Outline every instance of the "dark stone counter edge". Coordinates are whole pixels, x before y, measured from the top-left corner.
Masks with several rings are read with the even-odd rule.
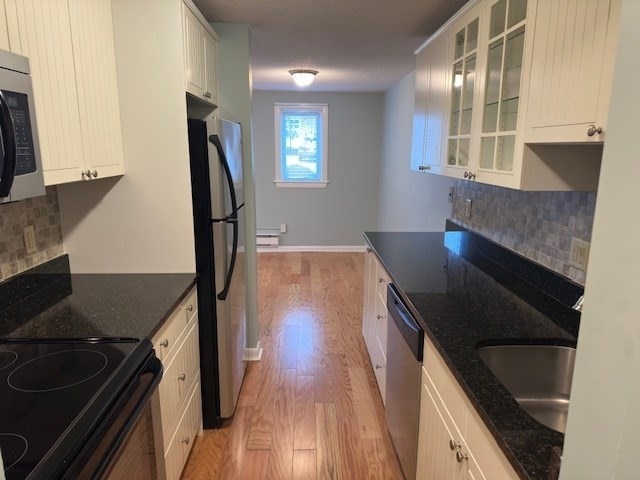
[[[514,469],[514,470],[522,479],[527,480],[531,478],[510,447],[508,442],[494,425],[491,419],[476,399],[475,395],[470,389],[468,385],[436,338],[426,324],[412,302],[401,288],[396,289],[400,294],[402,299],[409,308],[412,314],[419,322],[425,333],[430,339],[445,362],[447,366],[478,414],[482,419],[485,425]],[[364,237],[367,244],[385,268],[391,279],[392,283],[397,284],[398,282],[393,273],[393,270],[389,268],[376,250],[367,236],[367,232],[365,232]],[[552,469],[553,465],[549,464],[549,468]],[[549,476],[549,480],[555,477]]]
[[[164,325],[168,319],[175,310],[180,304],[187,296],[188,294],[197,283],[198,278],[197,274],[194,274],[194,277],[185,290],[178,298],[150,332],[147,336],[151,341],[155,335]]]

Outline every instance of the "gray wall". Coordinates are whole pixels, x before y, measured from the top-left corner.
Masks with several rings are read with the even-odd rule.
[[[444,231],[445,221],[451,214],[451,205],[448,201],[448,189],[454,183],[450,178],[410,170],[412,125],[414,105],[415,76],[412,72],[386,92],[384,100],[384,113],[383,142],[378,207],[378,231]]]
[[[383,109],[383,93],[334,93],[255,91],[253,100],[254,152],[256,187],[257,228],[277,228],[284,223],[288,225],[288,232],[280,236],[280,244],[286,246],[346,246],[363,244],[362,231],[376,229]],[[275,173],[274,102],[325,103],[329,105],[328,120],[328,187],[324,188],[277,188],[274,183]]]

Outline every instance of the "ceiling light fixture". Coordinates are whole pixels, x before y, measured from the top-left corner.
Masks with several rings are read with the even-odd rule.
[[[288,72],[293,78],[296,84],[301,87],[305,87],[310,85],[314,81],[315,77],[319,72],[315,70],[303,69],[295,69]]]

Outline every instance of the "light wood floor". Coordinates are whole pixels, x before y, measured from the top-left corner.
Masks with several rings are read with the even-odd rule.
[[[379,479],[391,480],[403,478],[384,420],[383,406],[361,332],[364,255],[360,253],[260,253],[258,258],[259,315],[264,353],[261,361],[249,364],[234,418],[225,428],[205,431],[203,438],[198,438],[183,474],[183,480],[208,479],[296,479],[342,479],[346,480]]]

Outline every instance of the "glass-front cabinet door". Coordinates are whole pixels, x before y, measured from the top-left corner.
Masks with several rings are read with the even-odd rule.
[[[492,3],[488,17],[489,25],[486,72],[484,89],[479,169],[496,172],[513,172],[516,155],[516,142],[519,112],[522,106],[520,102],[526,25],[527,0],[499,0]]]
[[[453,29],[453,60],[451,64],[450,89],[451,93],[451,106],[446,158],[446,165],[450,167],[459,167],[468,168],[470,164],[472,121],[474,113],[474,99],[475,95],[478,65],[478,45],[480,22],[480,16],[471,14],[470,21],[462,21],[459,27]]]

